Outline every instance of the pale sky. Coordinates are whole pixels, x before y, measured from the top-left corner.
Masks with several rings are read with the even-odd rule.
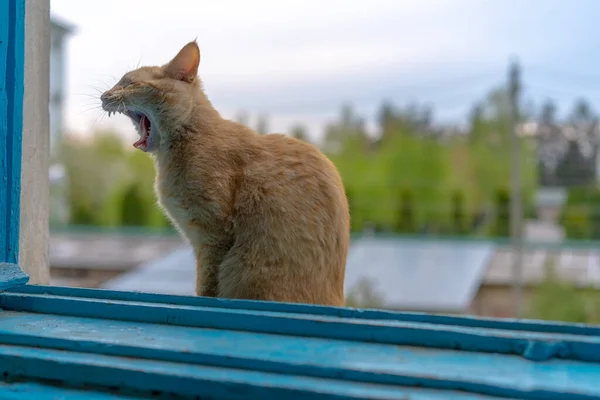
[[[52,15],[76,26],[76,32],[67,45],[67,97],[65,121],[69,130],[88,132],[93,128],[115,126],[133,135],[133,127],[123,116],[98,118],[98,92],[109,87],[129,69],[138,65],[165,64],[187,42],[197,37],[201,50],[200,74],[209,97],[225,117],[232,117],[242,109],[254,117],[261,113],[269,115],[271,132],[287,131],[293,122],[301,122],[308,126],[313,137],[321,134],[323,125],[337,116],[342,103],[349,102],[371,123],[382,100],[390,99],[400,106],[413,99],[432,102],[439,120],[461,121],[473,102],[505,79],[508,61],[514,55],[518,56],[524,68],[527,96],[537,100],[552,96],[565,111],[577,96],[586,96],[595,106],[600,100],[600,54],[597,41],[600,36],[600,0],[273,0],[51,0]]]

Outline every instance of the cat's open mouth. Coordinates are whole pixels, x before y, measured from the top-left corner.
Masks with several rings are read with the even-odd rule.
[[[119,113],[124,114],[127,116],[137,125],[140,136],[141,136],[139,140],[133,143],[134,147],[141,150],[145,152],[147,151],[150,145],[151,137],[151,122],[149,118],[143,113],[125,108],[121,110],[112,110],[108,111],[108,115]]]
[[[145,114],[128,110],[124,113],[128,116],[138,125],[139,131],[141,138],[133,144],[133,146],[143,151],[146,151],[148,147],[151,134],[151,123],[149,119]]]

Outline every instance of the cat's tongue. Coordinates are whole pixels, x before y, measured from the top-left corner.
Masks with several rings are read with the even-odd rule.
[[[137,141],[133,144],[134,147],[139,149],[145,151],[146,148],[148,144],[148,140],[150,132],[150,123],[148,119],[145,115],[143,115],[140,121],[140,130],[142,133],[142,137]]]

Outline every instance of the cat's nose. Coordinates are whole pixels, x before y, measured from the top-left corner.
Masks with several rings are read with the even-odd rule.
[[[111,95],[107,90],[106,92],[102,93],[101,97],[100,95],[100,100],[103,102],[108,101],[110,99]]]

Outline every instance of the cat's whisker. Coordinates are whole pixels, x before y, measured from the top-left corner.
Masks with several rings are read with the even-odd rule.
[[[87,96],[79,95],[78,97],[83,104],[87,106],[97,106],[98,108],[102,108],[102,104],[101,100],[97,97],[91,96]]]
[[[119,100],[114,100],[110,102],[105,106],[108,108],[112,107],[114,105],[122,102]],[[118,110],[120,106],[120,103],[119,106],[117,106],[117,110]]]
[[[95,107],[88,107],[83,109],[83,112],[88,112],[95,111],[99,113],[106,113],[101,108]]]
[[[103,93],[104,93],[104,90],[99,89],[101,88],[95,88],[91,87],[88,89],[93,90],[94,93],[88,93],[90,92],[84,93],[80,93],[80,95],[84,95],[98,97]]]
[[[106,113],[99,113],[94,120],[90,128],[91,131],[95,130],[97,126],[104,117],[105,117]]]
[[[109,78],[116,82],[117,80],[113,75],[101,73],[102,74],[97,74],[100,76],[108,77]],[[97,79],[96,77],[95,80],[99,81],[98,77]]]
[[[95,109],[102,110],[101,104],[97,104],[96,102],[82,102],[83,106],[84,106],[87,108],[91,108]]]
[[[103,87],[107,88],[109,85],[108,85],[104,82],[98,82],[98,85],[94,85],[88,84],[85,85],[87,88],[96,90],[100,91],[104,90],[101,88]]]
[[[96,95],[92,95],[88,93],[74,93],[75,96],[81,97],[85,97],[87,101],[88,100],[94,100],[100,102],[100,97]]]

